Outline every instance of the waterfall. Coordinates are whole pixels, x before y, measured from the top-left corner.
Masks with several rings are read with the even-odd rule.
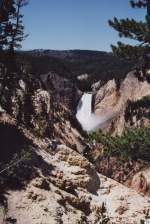
[[[100,124],[103,123],[103,119],[100,118],[100,116],[98,116],[93,113],[92,112],[92,93],[84,93],[78,104],[77,109],[76,117],[77,119],[80,123],[82,127],[85,131],[90,132],[96,130],[99,126],[100,128]]]

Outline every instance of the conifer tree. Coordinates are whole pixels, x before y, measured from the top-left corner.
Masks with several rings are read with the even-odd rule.
[[[12,17],[13,14],[15,13],[14,2],[13,0],[1,0],[0,3],[0,49],[1,51],[7,49],[8,45],[8,35],[9,37],[8,33],[11,27],[11,23],[10,21]]]
[[[22,22],[23,15],[21,13],[21,8],[29,3],[28,2],[27,0],[14,0],[14,1],[13,5],[15,9],[15,13],[13,15],[11,22],[11,29],[10,29],[8,34],[9,36],[9,52],[10,54],[14,54],[15,49],[17,49],[21,47],[21,42],[28,36],[24,34],[24,30],[23,21]]]
[[[132,8],[142,8],[146,9],[146,15],[144,21],[137,21],[134,19],[130,19],[128,18],[124,19],[120,19],[120,20],[115,17],[114,16],[113,20],[109,20],[109,25],[115,29],[118,33],[120,37],[130,38],[131,39],[137,41],[137,45],[133,46],[129,44],[125,44],[119,41],[116,46],[112,45],[112,49],[114,53],[115,54],[122,57],[129,58],[127,59],[134,58],[139,59],[140,57],[144,58],[146,54],[147,55],[150,54],[150,0],[133,0],[129,2]]]
[[[7,67],[8,73],[11,72],[18,70],[17,67],[16,59],[15,50],[21,47],[21,43],[25,38],[28,35],[24,35],[24,29],[23,22],[22,20],[23,16],[21,12],[21,8],[26,5],[28,4],[28,0],[2,0],[3,2],[3,6],[2,10],[8,11],[5,19],[4,22],[1,22],[2,31],[1,40],[4,42],[1,42],[2,49],[4,50],[2,54],[4,56],[5,54],[5,66]],[[9,1],[9,4],[4,4],[5,2],[8,3]]]
[[[22,20],[23,16],[21,13],[21,8],[26,5],[28,4],[28,0],[0,0],[0,49],[8,50],[10,54],[14,53],[15,49],[21,47],[21,43],[27,35],[24,35],[24,29],[23,22]]]

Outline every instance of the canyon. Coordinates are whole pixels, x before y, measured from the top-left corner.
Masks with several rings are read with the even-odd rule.
[[[2,143],[1,160],[5,161],[1,174],[2,179],[1,183],[0,204],[0,223],[18,223],[24,224],[29,223],[36,224],[40,223],[44,224],[71,223],[86,223],[97,224],[102,222],[103,212],[103,205],[106,209],[105,214],[108,219],[108,223],[116,223],[127,224],[140,223],[141,220],[145,220],[145,211],[150,210],[149,187],[149,167],[136,173],[132,179],[130,186],[128,184],[122,183],[99,172],[97,164],[89,160],[84,154],[84,150],[88,147],[86,142],[87,132],[99,129],[114,136],[122,134],[126,129],[131,126],[130,122],[126,120],[125,114],[129,104],[150,95],[150,84],[146,81],[140,81],[131,71],[121,83],[120,88],[117,87],[115,80],[110,80],[103,85],[97,83],[92,86],[93,90],[92,93],[82,92],[75,83],[68,79],[51,72],[40,76],[40,79],[23,77],[16,79],[10,78],[6,81],[1,83],[0,94],[1,92],[0,123],[0,135]],[[149,126],[149,121],[142,117],[138,118],[135,117],[132,127],[145,125]],[[16,165],[15,153],[19,151],[19,156],[22,160]],[[90,152],[96,159],[97,148],[93,149],[91,146]],[[144,177],[142,180],[143,186],[141,188],[141,172]],[[13,164],[13,170],[8,167]],[[9,163],[12,157],[15,159]]]

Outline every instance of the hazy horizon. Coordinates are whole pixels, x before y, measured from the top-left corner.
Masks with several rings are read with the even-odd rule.
[[[21,51],[27,51],[40,50],[38,51],[43,50],[58,51],[92,51],[97,52],[95,51],[100,52],[112,53],[111,49],[110,51],[99,50],[98,48],[98,50],[94,49],[96,50],[90,49],[58,49],[44,48],[34,48],[32,49],[21,49]]]

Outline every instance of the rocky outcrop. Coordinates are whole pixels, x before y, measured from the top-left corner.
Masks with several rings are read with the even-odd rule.
[[[121,84],[119,90],[114,80],[109,81],[102,87],[97,91],[94,97],[94,112],[103,119],[103,123],[102,128],[105,128],[105,130],[113,134],[122,134],[122,133],[126,127],[125,115],[125,111],[127,107],[129,101],[132,102],[136,101],[143,98],[145,96],[150,95],[150,84],[146,81],[143,82],[138,80],[139,79],[135,77],[134,72],[130,72]]]
[[[102,203],[106,208],[106,214],[110,219],[110,223],[132,224],[140,222],[141,219],[144,219],[144,215],[143,210],[148,210],[150,205],[148,200],[149,199],[140,195],[134,191],[122,185],[117,182],[97,173],[93,165],[77,152],[63,145],[57,145],[55,148],[51,146],[50,139],[37,138],[28,131],[22,127],[17,127],[14,121],[8,117],[5,123],[12,125],[20,130],[20,132],[34,144],[34,157],[32,163],[37,175],[32,175],[30,181],[26,182],[26,186],[18,189],[17,188],[12,190],[11,187],[7,186],[7,190],[3,193],[3,198],[5,198],[5,203],[0,204],[0,223],[19,223],[23,224],[30,223],[34,224],[39,223],[55,223],[53,224],[62,223],[68,224],[73,223],[85,223],[98,224],[102,218]],[[17,165],[21,171],[23,163]]]
[[[131,184],[131,187],[134,188],[137,192],[142,193],[145,195],[150,196],[150,168],[147,169],[139,172],[133,177]]]
[[[82,157],[74,151],[66,147],[67,146],[60,145],[57,149],[58,151],[56,155],[57,155],[55,163],[56,165],[56,161],[61,162],[63,165],[64,169],[59,172],[57,171],[56,177],[55,180],[55,184],[59,183],[62,188],[63,186],[63,189],[67,188],[69,183],[70,183],[73,191],[74,188],[74,190],[78,187],[93,193],[97,193],[96,192],[100,185],[100,181],[98,176],[93,166],[83,157]],[[60,175],[63,176],[62,183],[61,180]]]
[[[49,94],[51,98],[52,106],[51,105],[51,110],[53,125],[53,135],[55,139],[61,143],[73,148],[81,152],[83,149],[85,144],[84,143],[83,138],[80,133],[79,129],[81,129],[78,123],[75,118],[76,107],[80,97],[81,97],[82,93],[77,87],[75,83],[75,82],[69,80],[54,73],[50,73],[43,75],[40,76],[41,79],[44,86],[46,90]]]
[[[74,148],[81,152],[84,144],[83,139],[76,127],[77,122],[74,117],[75,110],[77,102],[81,93],[77,88],[74,83],[53,73],[49,73],[49,74],[41,76],[41,80],[31,77],[25,76],[17,77],[16,74],[8,76],[7,78],[0,80],[0,86],[1,84],[0,93],[1,94],[0,101],[0,109],[1,113],[7,113],[11,115],[19,124],[23,124],[35,134],[40,137],[45,136],[49,137],[54,138],[61,143],[65,144]]]
[[[34,224],[41,223],[53,224],[61,223],[70,224],[85,223],[98,224],[103,219],[102,214],[104,205],[106,209],[105,213],[109,218],[111,223],[131,224],[138,223],[145,216],[142,210],[148,210],[150,206],[149,199],[145,196],[140,195],[134,190],[124,186],[121,184],[98,173],[94,166],[81,154],[78,151],[82,152],[83,146],[83,139],[72,120],[72,113],[74,110],[71,100],[74,99],[74,105],[79,95],[76,91],[75,87],[66,84],[67,80],[64,80],[57,76],[49,74],[42,81],[22,78],[5,80],[0,90],[1,96],[0,123],[0,142],[2,147],[0,165],[0,223],[12,223],[23,224],[30,223]],[[120,106],[123,101],[121,95],[117,91],[115,82],[110,81],[95,98],[98,103],[95,107],[96,113],[102,113],[106,112],[105,104],[110,102],[109,109],[115,108],[116,115],[120,110]],[[68,95],[73,92],[75,95]],[[99,101],[103,103],[100,106]]]
[[[44,135],[53,131],[48,130],[50,125],[52,125],[51,118],[51,98],[48,92],[42,89],[39,81],[35,79],[31,79],[30,77],[25,78],[17,78],[16,75],[8,77],[5,79],[1,80],[1,84],[4,88],[1,88],[1,94],[0,103],[2,108],[8,113],[15,118],[18,123],[21,123],[32,129],[32,131],[34,131],[39,135]]]
[[[76,106],[82,94],[80,90],[77,87],[75,83],[75,80],[74,82],[69,80],[54,73],[50,73],[44,75],[41,75],[40,77],[46,89],[54,99],[55,103],[59,102],[59,104],[63,104],[66,108],[72,111],[74,111],[76,110]]]
[[[122,159],[122,157],[116,153],[105,153],[105,149],[107,149],[101,144],[97,144],[90,150],[88,150],[84,153],[87,158],[94,164],[98,172],[120,183],[125,185],[126,186],[131,187],[132,185],[133,178],[141,171],[149,168],[149,160],[144,160],[138,156],[133,158],[129,156],[128,159]],[[135,150],[135,154],[137,155],[138,154]],[[127,155],[128,151],[127,153],[126,151],[126,157]]]

